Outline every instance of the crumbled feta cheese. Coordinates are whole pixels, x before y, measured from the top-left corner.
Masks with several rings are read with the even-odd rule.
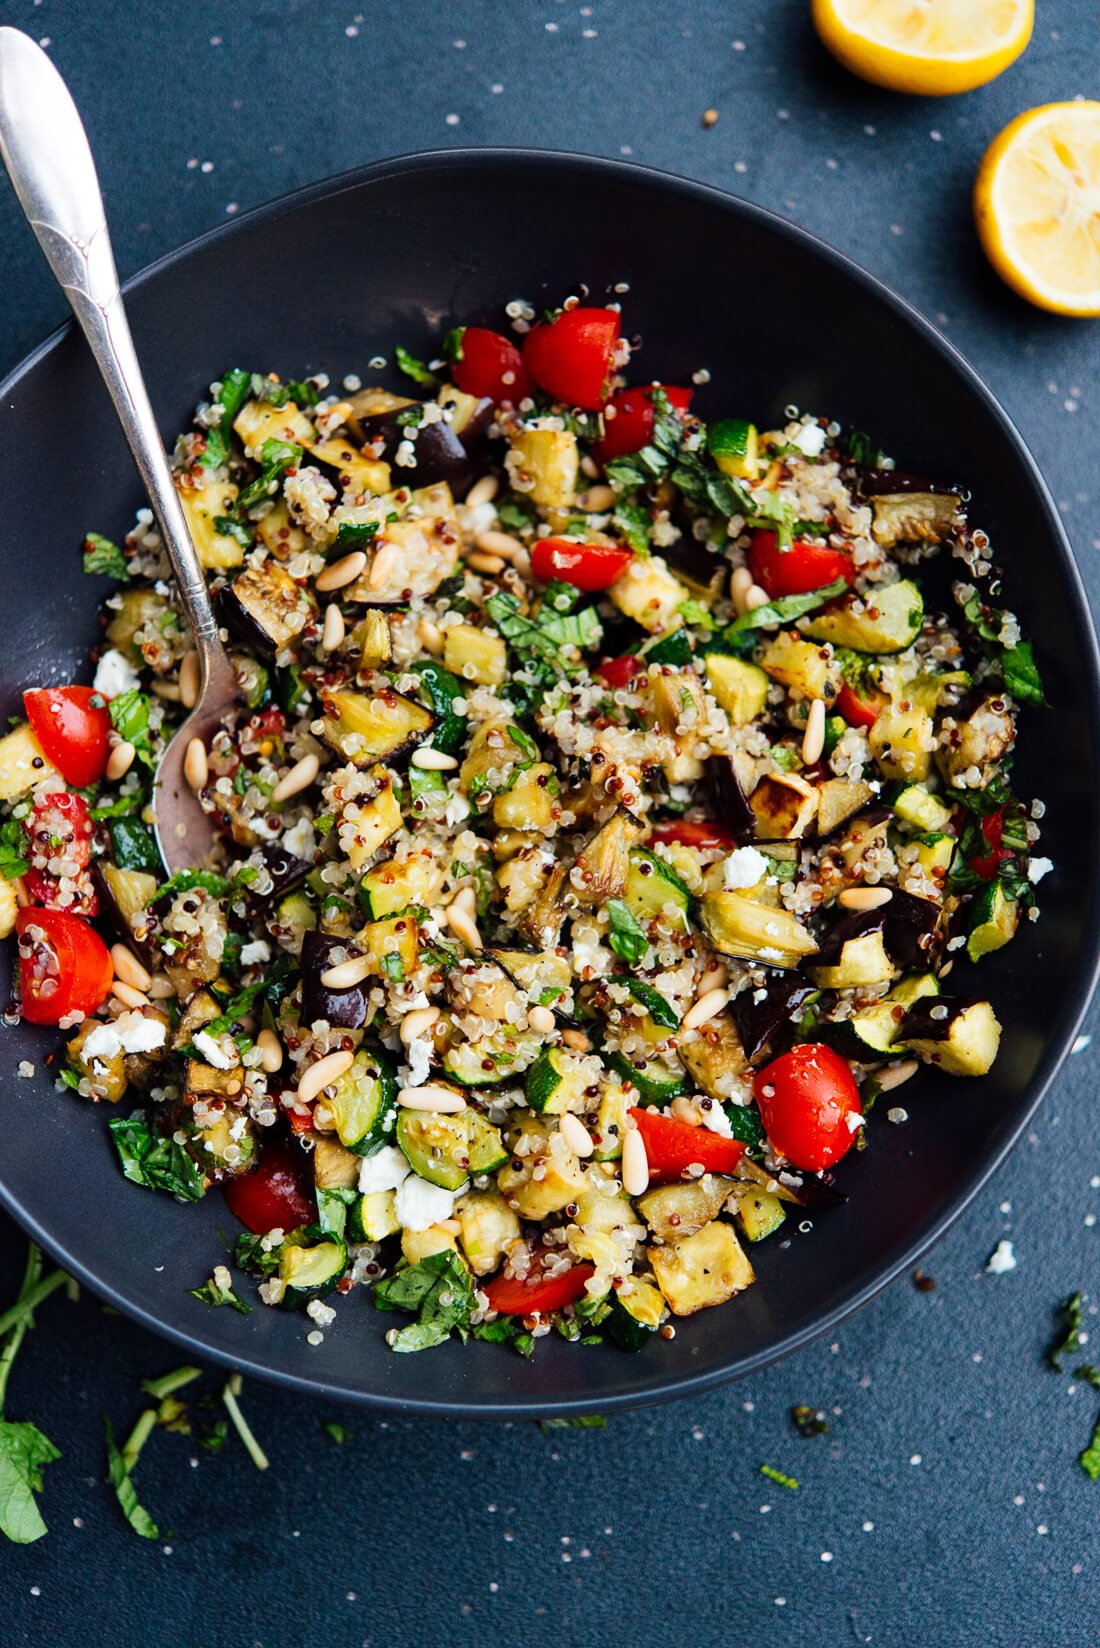
[[[311,861],[315,854],[315,836],[311,819],[304,817],[282,835],[282,843],[286,850],[295,856],[306,861]]]
[[[139,675],[122,653],[115,649],[107,649],[101,656],[97,665],[93,682],[94,690],[107,698],[114,698],[127,691],[138,687],[140,683]]]
[[[419,1037],[410,1042],[408,1048],[408,1086],[421,1086],[428,1078],[430,1072],[433,1044],[428,1037]]]
[[[1028,873],[1029,882],[1036,884],[1054,868],[1053,860],[1045,857],[1034,857],[1029,860]]]
[[[997,1275],[1009,1272],[1016,1268],[1017,1264],[1012,1241],[1003,1239],[998,1244],[986,1264],[985,1269],[987,1273]]]
[[[725,1111],[721,1104],[713,1103],[709,1109],[705,1109],[701,1112],[704,1127],[723,1137],[729,1138],[733,1137],[732,1127]]]
[[[409,1175],[397,1188],[395,1200],[396,1217],[402,1229],[420,1233],[452,1215],[456,1193],[434,1185],[414,1175]]]
[[[805,455],[809,457],[818,457],[824,449],[826,442],[826,431],[820,424],[810,423],[805,425],[794,439],[793,444]]]
[[[723,866],[723,884],[727,890],[746,889],[757,885],[767,872],[769,865],[768,859],[752,846],[739,847],[727,857]]]
[[[240,953],[240,964],[247,966],[268,961],[271,956],[270,946],[264,939],[255,939],[245,944]]]
[[[449,825],[453,826],[463,822],[470,815],[471,809],[469,804],[465,797],[458,793],[452,793],[444,811],[444,821]]]
[[[215,1038],[205,1031],[199,1031],[192,1038],[193,1045],[204,1057],[207,1063],[217,1069],[224,1070],[233,1068],[234,1060],[227,1056]]]
[[[412,1171],[402,1152],[396,1146],[383,1146],[380,1150],[363,1160],[360,1167],[358,1186],[361,1193],[366,1194],[389,1190],[396,1190]]]
[[[132,1054],[152,1051],[164,1044],[166,1037],[166,1026],[160,1019],[147,1017],[138,1012],[123,1014],[116,1022],[115,1028],[122,1052]]]
[[[35,1065],[31,1062],[23,1059],[19,1064],[17,1070],[17,1075],[23,1079],[31,1079],[35,1074]]]
[[[115,1025],[104,1023],[96,1026],[85,1039],[81,1048],[81,1058],[86,1064],[95,1059],[109,1060],[120,1054],[122,1047],[118,1031]]]

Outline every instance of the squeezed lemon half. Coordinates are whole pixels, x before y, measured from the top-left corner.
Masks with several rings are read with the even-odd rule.
[[[848,70],[873,83],[901,92],[932,96],[962,93],[989,82],[1010,65],[1024,51],[1033,30],[1033,0],[813,0],[813,20],[824,45]]]

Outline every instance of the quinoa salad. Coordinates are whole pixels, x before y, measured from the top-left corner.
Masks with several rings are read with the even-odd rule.
[[[832,1171],[905,1113],[894,1093],[926,1064],[951,1079],[986,1075],[999,1052],[995,964],[988,993],[978,965],[1037,917],[1041,802],[1014,794],[1011,771],[1021,706],[1044,704],[1040,675],[958,478],[906,474],[863,433],[790,407],[769,427],[744,406],[704,424],[695,400],[721,411],[727,391],[686,362],[681,386],[648,381],[614,293],[544,312],[509,302],[498,329],[463,325],[434,343],[439,359],[374,358],[368,383],[226,371],[174,448],[175,480],[241,682],[236,719],[187,753],[186,776],[219,829],[214,859],[167,878],[151,830],[158,755],[200,690],[198,659],[148,510],[121,545],[92,532],[83,544],[91,604],[106,590],[92,686],[29,686],[22,717],[0,741],[0,935],[17,944],[16,997],[4,1016],[63,1032],[48,1066],[74,1098],[102,1107],[122,1175],[146,1192],[223,1200],[244,1230],[207,1278],[179,1278],[201,1308],[296,1307],[312,1345],[368,1311],[399,1353],[473,1336],[531,1354],[544,1334],[633,1351],[754,1284],[754,1246],[858,1188],[859,1170]],[[949,570],[939,611],[923,576],[936,555]]]

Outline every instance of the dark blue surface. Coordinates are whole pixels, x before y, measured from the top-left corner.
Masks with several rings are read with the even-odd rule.
[[[613,1419],[604,1432],[370,1421],[250,1384],[243,1401],[273,1464],[260,1476],[234,1440],[212,1458],[186,1437],[158,1434],[138,1467],[139,1492],[164,1529],[160,1543],[143,1545],[126,1528],[102,1479],[101,1413],[126,1427],[140,1409],[136,1380],[176,1365],[175,1352],[89,1300],[48,1303],[9,1386],[8,1417],[33,1417],[65,1453],[48,1471],[45,1542],[0,1551],[0,1642],[181,1648],[431,1648],[484,1642],[585,1645],[896,1645],[1082,1648],[1100,1638],[1096,1582],[1100,1493],[1075,1466],[1099,1400],[1043,1368],[1054,1304],[1077,1286],[1100,1293],[1093,1212],[1100,1213],[1092,1049],[1069,1060],[1026,1142],[926,1264],[935,1292],[900,1282],[827,1341],[744,1384],[699,1400]],[[1015,301],[985,269],[970,229],[968,191],[984,145],[1021,108],[1095,92],[1099,51],[1093,7],[1048,0],[1027,56],[989,89],[944,104],[897,99],[848,79],[817,50],[803,0],[734,0],[734,4],[394,3],[356,10],[324,0],[249,0],[190,8],[8,0],[3,19],[44,38],[75,90],[94,140],[124,273],[239,210],[305,181],[387,153],[452,144],[527,142],[620,155],[703,178],[782,211],[852,254],[938,322],[975,363],[1016,419],[1054,489],[1091,591],[1100,594],[1095,517],[1097,327],[1047,318]],[[5,187],[0,202],[6,269],[0,371],[63,317],[63,306]],[[762,293],[753,325],[773,325],[777,351],[813,347]],[[802,1440],[787,1417],[794,1402],[826,1410],[829,1435]],[[21,1262],[21,1238],[4,1224],[0,1262],[7,1297]],[[1019,1268],[995,1277],[983,1265],[1002,1236],[1014,1241]],[[800,1479],[795,1492],[758,1475],[763,1463]],[[342,1418],[354,1434],[341,1448],[320,1427]]]

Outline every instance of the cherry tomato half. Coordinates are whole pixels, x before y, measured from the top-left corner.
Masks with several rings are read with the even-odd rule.
[[[850,726],[869,728],[873,726],[881,709],[885,706],[887,699],[885,694],[859,694],[845,682],[840,688],[835,703],[836,710]]]
[[[457,387],[466,394],[516,404],[534,393],[534,383],[524,364],[520,349],[506,337],[492,330],[467,326],[461,330],[460,342],[461,356],[455,361],[452,376]]]
[[[719,824],[709,821],[676,820],[656,825],[651,832],[650,839],[667,844],[678,843],[703,850],[716,850],[733,851],[739,844],[735,836]]]
[[[254,1234],[261,1234],[278,1227],[288,1231],[309,1223],[316,1217],[315,1199],[308,1177],[305,1153],[297,1145],[282,1141],[265,1145],[259,1165],[253,1172],[228,1181],[225,1186],[225,1199],[230,1211]]]
[[[32,730],[44,755],[60,772],[67,782],[77,788],[83,788],[103,777],[109,754],[109,736],[113,726],[103,697],[87,686],[73,686],[33,689],[24,693],[24,704]]]
[[[748,564],[755,580],[772,599],[810,592],[841,578],[852,584],[857,576],[851,554],[826,545],[796,540],[786,549],[779,548],[777,533],[766,529],[757,529],[752,534],[748,556]]]
[[[592,447],[592,456],[602,465],[617,457],[635,452],[648,443],[652,436],[655,418],[652,388],[629,388],[613,395],[604,410],[605,421],[603,438]],[[693,393],[691,389],[662,385],[672,408],[681,413],[688,410]]]
[[[583,1294],[586,1282],[595,1272],[592,1264],[576,1264],[552,1277],[536,1277],[534,1281],[498,1275],[486,1285],[485,1290],[491,1308],[502,1315],[519,1315],[546,1314],[576,1301]]]
[[[627,548],[612,544],[580,543],[560,538],[544,538],[535,543],[531,556],[532,570],[536,579],[546,584],[554,580],[564,581],[585,592],[603,591],[613,585],[633,560],[633,552]]]
[[[745,1152],[744,1142],[662,1115],[659,1111],[633,1107],[628,1112],[636,1124],[645,1146],[651,1181],[679,1181],[685,1170],[693,1163],[701,1164],[708,1172],[731,1173]]]
[[[557,401],[589,410],[598,410],[605,404],[612,367],[612,358],[620,333],[620,316],[616,311],[600,308],[578,308],[562,311],[555,320],[538,325],[527,335],[523,349],[523,360],[534,381]]]
[[[32,1024],[53,1025],[74,1012],[87,1017],[103,1003],[113,983],[113,966],[107,947],[89,924],[68,911],[26,907],[18,912],[16,925],[19,942],[19,967],[23,1017]]]
[[[1010,850],[1002,846],[1004,819],[1003,809],[999,809],[981,819],[980,830],[989,848],[988,853],[970,859],[970,868],[984,880],[992,879],[996,875],[999,864],[1004,860],[1013,856]]]
[[[848,1118],[862,1115],[858,1088],[846,1061],[825,1044],[803,1043],[769,1063],[754,1078],[754,1092],[767,1135],[774,1148],[802,1170],[815,1172],[829,1167],[841,1159],[853,1145],[858,1130],[851,1126]]]
[[[645,669],[644,665],[634,654],[626,654],[616,658],[603,659],[593,672],[604,684],[613,689],[625,686]]]
[[[87,917],[93,917],[98,911],[98,899],[90,871],[93,826],[87,805],[82,797],[72,792],[62,791],[36,795],[31,810],[23,820],[31,866],[26,876],[26,886],[33,903]]]

